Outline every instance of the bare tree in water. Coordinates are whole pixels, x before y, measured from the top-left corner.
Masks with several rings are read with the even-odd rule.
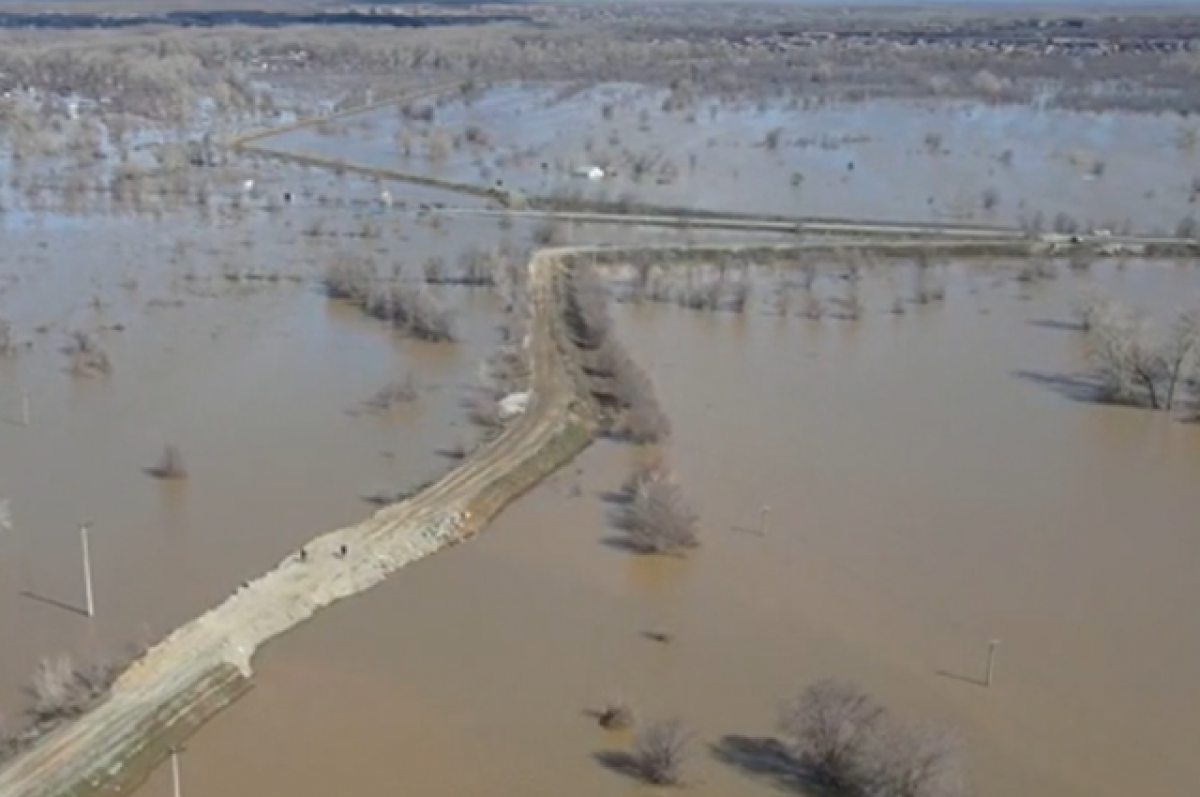
[[[1087,332],[1090,358],[1105,401],[1171,412],[1176,406],[1183,386],[1187,386],[1198,365],[1196,355],[1200,347],[1200,309],[1182,311],[1170,325],[1160,331],[1149,320],[1116,303],[1110,302],[1093,310],[1089,317]]]

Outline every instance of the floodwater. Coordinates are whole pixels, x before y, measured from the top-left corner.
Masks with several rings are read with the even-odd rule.
[[[644,718],[682,717],[698,732],[688,792],[699,794],[772,794],[788,787],[735,753],[772,732],[777,703],[820,676],[854,678],[906,716],[955,725],[964,735],[971,781],[981,796],[1190,795],[1200,770],[1192,748],[1200,733],[1200,694],[1190,682],[1200,666],[1199,598],[1200,428],[1147,412],[1089,404],[1065,387],[1082,366],[1079,333],[1064,327],[1080,294],[1098,284],[1149,311],[1168,312],[1200,292],[1194,265],[1130,263],[1023,286],[1006,264],[949,268],[947,301],[891,313],[893,299],[909,295],[911,277],[902,266],[869,270],[861,290],[867,310],[859,321],[772,316],[761,303],[744,316],[629,303],[616,310],[622,333],[653,376],[676,429],[669,456],[703,519],[704,547],[685,561],[638,558],[613,546],[602,494],[620,484],[632,453],[620,445],[602,442],[509,510],[478,540],[435,556],[366,595],[344,602],[271,646],[257,659],[257,689],[197,735],[182,761],[186,791],[203,794],[284,793],[304,797],[347,788],[464,797],[496,794],[645,794],[651,791],[596,762],[595,754],[628,746],[628,737],[604,733],[585,712],[616,690],[636,700]],[[980,686],[989,639],[1001,640],[994,686]],[[160,771],[143,793],[168,794],[169,777]],[[752,532],[763,504],[771,506],[765,537]],[[845,283],[822,279],[816,290],[836,296]],[[673,633],[670,645],[645,639],[647,629]]]
[[[239,221],[199,222],[188,210],[156,220],[82,212],[71,217],[17,209],[6,215],[6,250],[0,276],[0,313],[25,348],[13,359],[0,359],[0,498],[11,499],[16,530],[0,534],[0,715],[16,716],[27,703],[23,690],[40,659],[61,655],[114,655],[127,644],[152,642],[227,597],[241,581],[259,575],[313,536],[358,520],[371,510],[365,497],[414,487],[453,465],[442,452],[479,434],[466,421],[461,399],[477,381],[481,362],[496,344],[497,297],[487,289],[432,288],[433,293],[456,311],[461,342],[445,346],[398,339],[350,306],[329,302],[318,288],[324,267],[338,256],[371,257],[380,276],[419,279],[426,258],[440,255],[452,269],[467,250],[508,244],[522,260],[537,222],[448,212],[413,215],[412,208],[455,199],[442,193],[393,185],[397,206],[385,212],[377,203],[379,187],[367,181],[332,179],[284,169],[263,171]],[[72,378],[63,349],[74,329],[93,332],[112,357],[114,372],[106,378]],[[412,374],[422,396],[384,417],[356,412],[380,387]],[[567,225],[566,238],[679,242],[680,232]],[[168,443],[179,446],[190,476],[183,484],[161,483],[146,474]],[[97,617],[82,617],[85,600],[79,526],[89,522]],[[266,212],[268,197],[293,190],[295,203]],[[30,397],[31,425],[22,427],[22,391]]]
[[[666,91],[612,83],[582,90],[539,84],[511,84],[492,89],[473,101],[443,99],[428,122],[400,116],[395,109],[378,110],[322,129],[310,128],[272,138],[271,146],[337,157],[353,152],[353,160],[451,180],[495,184],[534,193],[577,192],[589,197],[716,210],[871,219],[1016,224],[1042,214],[1047,230],[1061,211],[1085,227],[1173,234],[1179,219],[1196,215],[1194,177],[1200,175],[1200,148],[1194,145],[1194,123],[1178,117],[1111,113],[1079,113],[1042,107],[882,100],[806,106],[702,99],[665,111]],[[591,164],[617,168],[617,177],[596,182],[571,176],[572,170]],[[474,125],[487,140],[466,141],[466,131]],[[646,169],[642,179],[632,179],[636,161]],[[778,146],[765,146],[774,130],[779,130]]]
[[[317,534],[355,521],[371,510],[363,497],[415,486],[452,465],[439,451],[474,436],[459,405],[465,389],[476,382],[479,363],[495,344],[496,298],[487,290],[434,291],[458,311],[459,344],[439,345],[397,339],[353,307],[327,301],[317,285],[323,268],[337,253],[374,254],[379,273],[390,273],[401,249],[410,276],[434,250],[453,260],[474,240],[489,246],[500,239],[494,220],[450,219],[437,231],[410,219],[367,218],[384,229],[375,240],[354,239],[364,213],[299,206],[273,216],[251,212],[244,221],[206,229],[185,218],[153,223],[143,219],[82,218],[16,223],[7,230],[0,310],[28,349],[0,364],[0,496],[11,499],[16,530],[0,534],[0,713],[16,714],[26,702],[20,691],[43,656],[112,654],[128,643],[150,643],[217,602]],[[115,364],[108,378],[77,378],[66,373],[68,333],[76,329],[94,332]],[[383,417],[357,412],[376,390],[409,374],[417,378],[421,398]],[[157,482],[145,473],[169,442],[180,447],[190,478],[178,484]],[[87,621],[78,528],[90,522],[96,617]],[[319,213],[327,234],[318,239],[300,233]],[[22,428],[21,392],[30,397],[31,425]]]

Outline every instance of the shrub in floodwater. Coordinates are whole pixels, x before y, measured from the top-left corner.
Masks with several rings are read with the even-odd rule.
[[[368,294],[375,277],[373,265],[368,261],[344,258],[340,258],[327,267],[323,281],[323,285],[329,298],[357,301],[363,301]]]
[[[356,298],[361,308],[372,317],[390,324],[403,335],[433,342],[450,342],[456,339],[452,313],[445,308],[424,289],[404,284],[374,284],[366,289],[364,293]]]
[[[690,754],[694,735],[677,719],[653,723],[640,730],[634,740],[631,762],[638,775],[648,783],[655,785],[679,785],[683,779],[683,768]]]
[[[419,396],[419,389],[416,379],[412,374],[407,374],[403,380],[391,382],[381,388],[369,399],[364,404],[366,409],[371,412],[378,413],[387,412],[399,405],[415,401]]]
[[[618,517],[618,524],[627,534],[627,543],[634,551],[645,554],[681,555],[699,546],[698,520],[680,486],[665,467],[645,468],[623,487],[629,497]]]
[[[584,369],[592,378],[592,392],[601,400],[620,414],[613,430],[626,440],[641,444],[661,441],[670,435],[669,420],[658,403],[650,378],[633,360],[615,339],[611,317],[609,313],[607,289],[591,269],[576,267],[568,280],[565,312],[568,329],[575,344],[579,348]]]
[[[84,377],[102,375],[109,375],[112,371],[112,362],[107,352],[95,337],[89,333],[78,330],[72,333],[66,350],[70,358],[69,370],[72,375]]]
[[[780,708],[780,727],[791,762],[801,780],[818,786],[830,793],[858,797],[957,797],[962,794],[960,748],[957,737],[947,730],[897,719],[855,683],[834,679],[827,679],[817,682]]]
[[[615,694],[608,697],[596,713],[597,720],[600,726],[607,730],[623,730],[632,727],[636,724],[637,713],[632,703],[622,695]]]

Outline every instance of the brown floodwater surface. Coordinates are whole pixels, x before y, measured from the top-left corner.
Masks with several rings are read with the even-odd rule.
[[[317,534],[352,522],[371,510],[364,497],[414,487],[453,465],[441,452],[479,436],[467,423],[461,401],[479,378],[479,364],[496,344],[497,296],[491,289],[430,288],[455,314],[462,341],[450,346],[401,340],[348,304],[328,301],[319,287],[324,268],[338,256],[373,257],[378,275],[418,281],[427,257],[437,254],[453,269],[469,249],[507,244],[521,266],[535,222],[447,214],[435,224],[396,209],[388,214],[342,203],[324,207],[300,201],[274,214],[251,210],[234,222],[199,228],[185,219],[32,216],[24,223],[8,218],[6,250],[0,269],[0,316],[9,321],[23,349],[17,357],[0,359],[0,498],[11,498],[16,530],[0,534],[0,714],[13,720],[29,702],[23,691],[40,660],[69,652],[75,658],[116,654],[126,643],[150,643],[217,602]],[[92,332],[112,357],[113,373],[105,378],[71,378],[63,348],[73,330]],[[408,374],[416,378],[422,396],[384,417],[354,412],[381,387]],[[591,240],[680,241],[676,231],[576,225],[567,232]],[[190,478],[179,484],[160,483],[145,473],[168,443],[179,446]],[[79,524],[90,523],[96,618],[86,618]],[[370,201],[370,186],[342,179],[314,184],[342,199]],[[304,187],[311,184],[286,171],[269,189]],[[395,186],[398,203],[424,201],[427,193]],[[31,427],[21,426],[21,391],[30,395]],[[377,236],[361,237],[364,222],[378,228]],[[315,219],[322,222],[322,235],[306,234]]]
[[[399,339],[352,307],[328,301],[310,278],[269,283],[232,283],[213,271],[224,261],[194,253],[183,266],[165,266],[173,239],[187,235],[187,229],[111,222],[53,234],[42,247],[39,232],[17,231],[4,276],[11,277],[2,312],[32,348],[0,364],[0,497],[11,498],[15,529],[0,535],[0,714],[16,715],[27,702],[21,691],[42,657],[114,653],[126,643],[150,643],[215,603],[320,532],[349,523],[370,511],[364,495],[413,487],[451,466],[438,450],[469,435],[460,401],[494,343],[495,297],[487,290],[462,291],[442,297],[459,312],[460,343],[442,346]],[[303,271],[301,244],[283,225],[249,226],[222,235],[255,234],[256,244],[237,253],[243,268]],[[68,357],[60,350],[72,329],[94,330],[113,359],[113,373],[105,378],[74,378],[65,373]],[[353,413],[385,383],[414,375],[422,396],[385,417]],[[189,476],[183,483],[160,483],[145,473],[169,442],[180,447]],[[86,619],[79,524],[94,523],[90,536],[97,616]],[[21,390],[31,396],[31,426],[21,427]],[[117,284],[137,278],[137,288]]]
[[[597,762],[596,754],[627,747],[629,738],[601,731],[587,712],[613,691],[629,695],[648,719],[680,715],[698,732],[688,791],[704,794],[771,793],[787,786],[729,752],[773,731],[777,703],[820,676],[852,677],[905,715],[956,725],[964,734],[971,780],[980,796],[1187,795],[1200,773],[1192,748],[1200,733],[1200,693],[1189,680],[1200,669],[1199,582],[1200,428],[1149,413],[1081,402],[1065,379],[1082,368],[1079,333],[1063,327],[1080,292],[1098,283],[1151,311],[1167,312],[1200,290],[1192,267],[1135,263],[1021,287],[1006,266],[953,268],[946,302],[890,314],[892,299],[909,291],[904,268],[868,272],[862,291],[868,308],[860,321],[698,313],[656,305],[621,305],[617,313],[622,334],[652,374],[676,430],[669,454],[703,521],[704,547],[686,561],[637,558],[614,546],[602,494],[618,485],[633,454],[623,446],[602,442],[513,507],[479,539],[434,557],[364,596],[343,603],[270,646],[257,660],[257,689],[197,735],[183,761],[190,793],[320,795],[340,789],[465,797],[501,793],[607,795],[649,791]],[[994,686],[978,685],[991,638],[1001,639]],[[766,537],[751,533],[764,503],[771,507]],[[160,771],[144,793],[166,795],[170,780]],[[672,644],[649,641],[646,630],[668,630]],[[821,280],[817,289],[828,296],[842,290],[840,282]]]

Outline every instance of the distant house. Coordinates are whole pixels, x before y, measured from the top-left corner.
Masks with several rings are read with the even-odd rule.
[[[605,172],[601,167],[594,165],[587,165],[575,168],[572,172],[574,176],[584,178],[591,180],[602,180],[605,176]]]

